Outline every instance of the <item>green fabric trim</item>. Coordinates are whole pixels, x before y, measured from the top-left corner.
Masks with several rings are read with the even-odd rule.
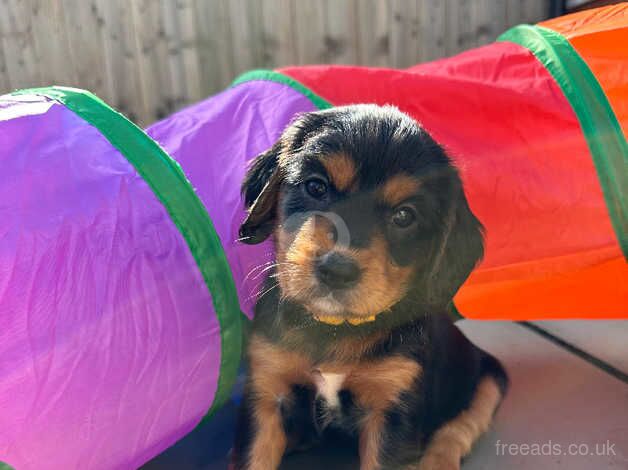
[[[311,91],[311,90],[299,82],[284,74],[270,70],[259,69],[246,72],[238,77],[232,82],[231,87],[236,86],[246,82],[263,80],[264,81],[270,81],[283,84],[288,86],[307,97],[318,109],[324,109],[331,108],[333,105],[325,99]]]
[[[242,331],[240,307],[233,277],[219,238],[205,208],[178,164],[152,139],[141,129],[94,95],[84,90],[57,86],[16,91],[13,95],[40,95],[61,103],[81,118],[98,129],[102,134],[127,160],[137,171],[164,206],[185,240],[211,294],[213,304],[220,327],[221,345],[220,373],[214,399],[207,416],[211,415],[228,399],[237,375],[242,349]]]
[[[572,107],[579,121],[595,165],[612,223],[624,257],[628,258],[628,170],[628,144],[617,119],[603,90],[588,66],[571,45],[562,35],[549,29],[538,26],[520,25],[499,36],[498,41],[509,41],[527,48],[546,68],[558,84]]]

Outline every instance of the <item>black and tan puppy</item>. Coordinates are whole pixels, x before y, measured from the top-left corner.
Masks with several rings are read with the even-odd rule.
[[[469,209],[458,173],[441,147],[411,118],[392,107],[358,105],[305,114],[285,130],[278,143],[255,160],[242,186],[249,215],[240,229],[243,242],[257,243],[274,236],[277,261],[258,302],[249,348],[249,372],[232,461],[235,469],[268,470],[277,469],[285,452],[310,445],[329,432],[342,433],[358,441],[361,469],[457,469],[476,439],[486,430],[507,386],[507,376],[496,359],[471,344],[452,323],[448,315],[454,295],[483,254],[482,226]]]

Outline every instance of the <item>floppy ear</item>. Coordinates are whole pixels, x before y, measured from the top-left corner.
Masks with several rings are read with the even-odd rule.
[[[434,245],[427,275],[426,284],[427,298],[429,305],[440,307],[449,307],[454,296],[479,261],[483,255],[483,228],[481,224],[471,211],[467,202],[460,179],[456,173],[450,188],[448,202],[446,207],[444,224],[441,233]]]
[[[262,242],[272,233],[275,223],[277,202],[281,178],[278,164],[279,154],[281,150],[281,139],[270,149],[255,158],[252,165],[246,173],[241,189],[248,214],[244,221],[240,226],[239,235],[241,242],[249,244],[256,244]]]

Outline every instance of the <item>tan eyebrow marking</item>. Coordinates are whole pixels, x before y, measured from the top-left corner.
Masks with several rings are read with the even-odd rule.
[[[379,192],[382,200],[391,206],[395,206],[401,202],[415,194],[418,190],[420,186],[419,181],[415,178],[406,174],[399,174],[388,179],[381,188]]]
[[[346,191],[353,188],[356,179],[357,173],[354,161],[347,154],[342,153],[325,156],[321,159],[321,163],[325,168],[335,188],[340,191]]]

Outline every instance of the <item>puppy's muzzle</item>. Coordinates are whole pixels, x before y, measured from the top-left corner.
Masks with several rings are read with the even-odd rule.
[[[315,262],[315,274],[320,283],[333,290],[344,290],[355,286],[358,282],[361,276],[361,270],[357,262],[347,256],[334,251],[325,254],[317,258]]]

